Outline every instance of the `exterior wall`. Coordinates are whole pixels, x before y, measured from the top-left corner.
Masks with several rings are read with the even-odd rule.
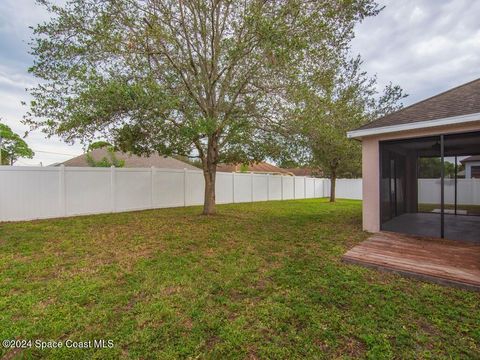
[[[387,140],[404,139],[446,134],[480,131],[480,120],[472,123],[444,126],[440,127],[399,132],[366,137],[362,138],[362,167],[363,189],[363,230],[371,232],[376,232],[380,231],[380,186],[379,181],[380,175],[379,142]]]
[[[362,193],[363,199],[363,228],[365,231],[376,232],[380,231],[380,202],[379,169],[380,165],[379,150],[379,143],[378,139],[370,138],[365,138],[362,143],[362,171],[363,189]]]
[[[465,178],[467,179],[471,179],[472,177],[472,166],[480,166],[480,161],[475,161],[477,162],[468,162],[465,167]]]

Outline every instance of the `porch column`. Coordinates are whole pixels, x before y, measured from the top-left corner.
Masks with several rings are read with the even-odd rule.
[[[380,231],[380,186],[379,179],[380,175],[379,171],[380,167],[379,147],[379,143],[377,139],[365,138],[362,142],[362,163],[363,193],[363,230],[371,232],[376,232]]]

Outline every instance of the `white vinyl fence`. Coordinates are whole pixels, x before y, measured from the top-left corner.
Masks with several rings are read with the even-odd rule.
[[[457,188],[457,201],[458,205],[480,205],[480,179],[458,179]],[[418,196],[418,202],[422,204],[440,204],[441,200],[441,179],[419,179]],[[445,204],[454,204],[455,200],[455,184],[454,179],[445,179],[445,188],[444,186],[445,200]]]
[[[148,168],[121,168],[55,167],[22,167],[0,166],[0,221],[12,221],[137,210],[168,207],[176,207],[203,204],[204,194],[204,179],[201,171]],[[218,172],[216,183],[216,203],[229,203],[329,197],[330,185],[329,180],[316,178],[268,175],[245,173],[224,173]],[[339,180],[336,193],[338,198],[361,199],[361,179]]]

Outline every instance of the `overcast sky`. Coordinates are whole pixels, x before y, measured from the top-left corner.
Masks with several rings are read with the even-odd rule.
[[[389,82],[402,86],[409,96],[403,103],[407,105],[458,85],[480,77],[480,24],[477,19],[480,12],[480,1],[470,0],[391,0],[380,2],[385,8],[377,17],[368,19],[357,27],[357,35],[352,45],[352,51],[356,54],[361,54],[364,60],[364,68],[372,75],[376,74],[382,87]],[[22,100],[29,100],[24,88],[35,85],[35,80],[26,72],[33,60],[28,54],[28,42],[31,32],[29,27],[48,18],[41,8],[36,6],[34,0],[0,0],[0,118],[17,132],[23,134],[27,128],[19,122],[27,109],[20,104]],[[35,159],[21,159],[16,165],[32,165],[47,164],[63,161],[84,151],[80,145],[69,146],[56,139],[45,139],[41,132],[30,133],[26,140],[36,153]]]

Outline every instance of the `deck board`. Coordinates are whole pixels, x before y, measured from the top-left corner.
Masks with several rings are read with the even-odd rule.
[[[391,271],[432,281],[476,290],[480,290],[480,245],[466,242],[427,238],[384,232],[376,234],[348,251],[343,257],[344,261]]]

